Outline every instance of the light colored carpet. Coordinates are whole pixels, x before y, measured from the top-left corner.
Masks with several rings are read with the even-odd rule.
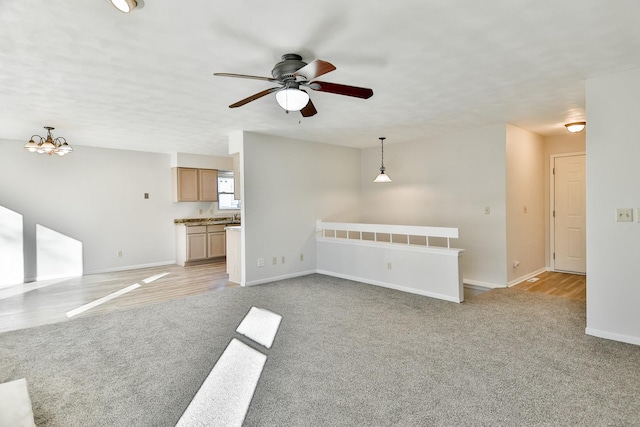
[[[234,288],[118,313],[76,319],[69,322],[0,334],[0,382],[26,377],[38,426],[174,426],[231,339],[247,340],[234,331],[252,306],[259,306],[284,316],[271,349],[260,349],[268,357],[244,422],[246,426],[388,425],[499,426],[530,425],[566,426],[640,425],[640,347],[586,336],[584,302],[508,289],[490,291],[457,304],[320,275],[314,275],[247,288]]]

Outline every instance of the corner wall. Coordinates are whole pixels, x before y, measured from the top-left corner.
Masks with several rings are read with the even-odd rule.
[[[247,132],[241,134],[243,171],[243,214],[245,269],[245,286],[316,272],[316,253],[315,230],[317,219],[350,222],[357,220],[359,202],[360,150],[357,149],[276,137]],[[234,152],[239,146],[238,135],[234,135]],[[264,259],[265,267],[258,267],[257,259]],[[302,253],[305,260],[299,260]]]
[[[586,80],[586,98],[588,131],[586,137],[587,165],[587,334],[640,345],[640,225],[637,221],[640,207],[640,197],[638,187],[640,180],[640,169],[637,164],[640,157],[640,68],[628,72]],[[616,222],[616,208],[633,208],[634,222]]]
[[[507,125],[506,150],[506,197],[507,211],[506,218],[507,240],[507,255],[506,262],[507,278],[509,285],[515,284],[543,271],[545,267],[544,248],[544,139],[539,135],[511,125]]]
[[[376,184],[372,183],[380,166],[380,147],[361,150],[362,222],[371,223],[452,227],[459,228],[460,238],[451,242],[452,247],[466,249],[461,258],[465,283],[489,287],[503,287],[507,285],[507,271],[505,267],[507,256],[506,219],[506,152],[505,148],[506,134],[505,125],[496,125],[410,143],[394,144],[391,137],[385,145],[385,162],[386,172],[394,181],[389,184]],[[485,207],[489,207],[491,214],[485,215]]]

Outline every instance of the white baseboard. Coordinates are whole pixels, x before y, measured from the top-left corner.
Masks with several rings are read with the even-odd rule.
[[[425,291],[383,282],[369,279],[342,274],[329,271],[319,270],[316,273],[325,275],[359,282],[392,289],[415,294],[429,297],[443,300],[451,302],[460,303],[461,301],[446,295]]]
[[[549,270],[545,267],[542,268],[536,271],[520,277],[511,281],[507,284],[507,287],[511,287],[523,282],[542,273]]]
[[[176,264],[175,259],[170,261],[165,261],[153,263],[135,265],[123,266],[97,270],[85,271],[84,270],[83,275],[92,274],[105,273],[121,271],[138,269],[145,268],[156,267]]]
[[[471,279],[463,278],[463,284],[466,285],[478,286],[479,287],[492,289],[503,288],[508,287],[505,285],[501,285],[488,282],[484,282]]]
[[[588,335],[611,340],[627,343],[629,344],[640,345],[640,337],[626,335],[609,332],[587,327],[584,332]]]
[[[304,276],[316,273],[316,270],[310,270],[306,271],[298,272],[262,279],[241,283],[241,286],[253,286],[273,282],[275,281]]]
[[[464,285],[463,283],[464,288],[481,291],[486,291],[492,289],[484,286],[477,285],[464,283]]]

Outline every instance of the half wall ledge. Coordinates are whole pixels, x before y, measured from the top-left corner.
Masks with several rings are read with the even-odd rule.
[[[458,237],[458,228],[395,225],[324,222],[318,219],[316,226],[317,272],[324,274],[458,303],[464,300],[463,276],[460,259],[464,250],[450,247],[450,239]],[[436,239],[446,241],[447,247],[428,245]]]

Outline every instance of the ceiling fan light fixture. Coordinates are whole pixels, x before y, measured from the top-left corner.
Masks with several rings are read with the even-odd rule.
[[[576,133],[580,132],[584,130],[586,125],[586,122],[582,121],[580,122],[574,122],[566,124],[565,125],[568,131],[572,133]]]
[[[299,89],[293,88],[285,88],[276,92],[276,99],[278,103],[284,110],[289,111],[299,111],[303,109],[309,102],[310,97],[306,92]]]
[[[134,10],[137,6],[137,1],[135,0],[110,0],[110,1],[116,8],[122,12],[127,13],[129,13]]]

